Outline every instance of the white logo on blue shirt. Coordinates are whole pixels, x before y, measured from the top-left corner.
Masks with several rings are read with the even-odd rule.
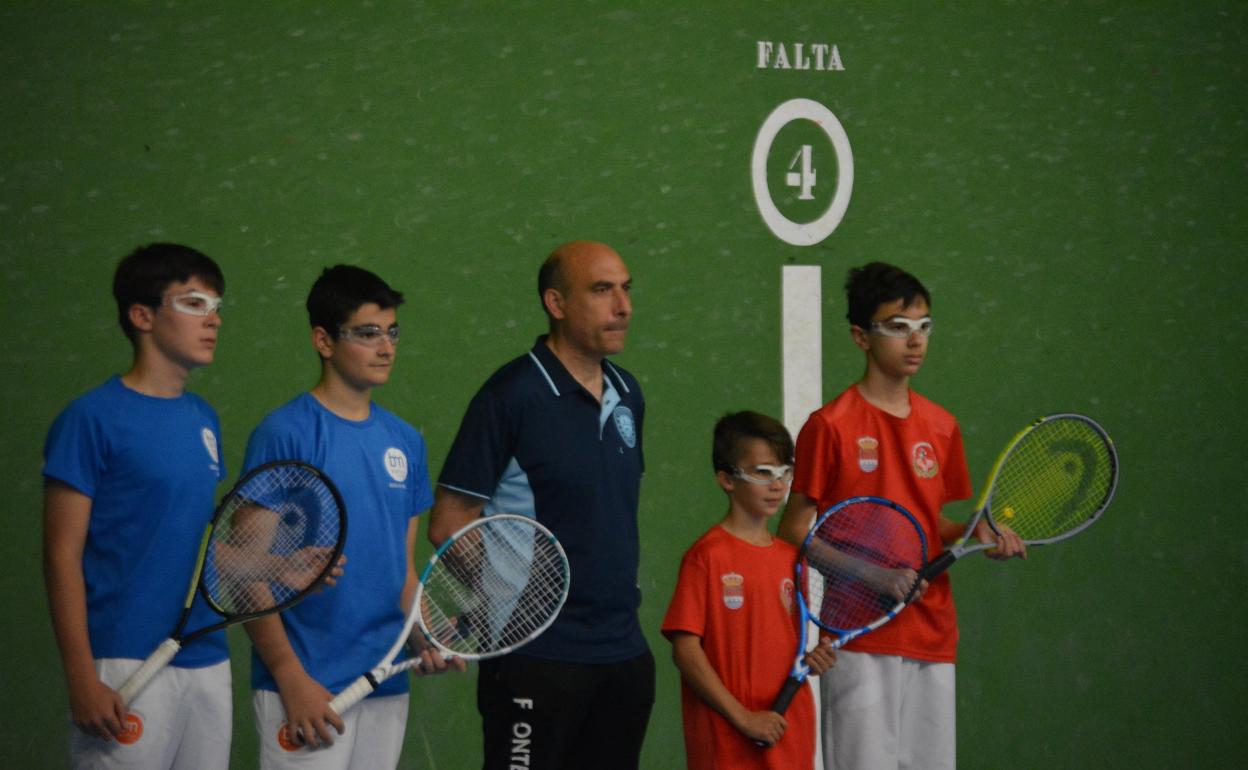
[[[219,463],[218,445],[214,432],[208,427],[201,428],[201,439],[214,465]]]
[[[386,450],[384,457],[384,463],[385,469],[391,478],[396,482],[403,483],[406,479],[408,475],[408,462],[404,453],[398,448],[391,447]]]
[[[617,430],[623,441],[630,449],[635,447],[637,438],[633,415],[630,409],[626,406],[620,405],[613,412],[613,417]]]

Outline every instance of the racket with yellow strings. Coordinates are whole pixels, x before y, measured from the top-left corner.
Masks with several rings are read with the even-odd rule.
[[[980,519],[985,519],[995,534],[1000,534],[1003,526],[1012,530],[1029,546],[1044,546],[1068,539],[1084,531],[1102,516],[1113,498],[1117,486],[1119,466],[1116,448],[1105,430],[1093,420],[1083,415],[1066,413],[1042,417],[1017,434],[998,457],[977,507],[962,537],[921,571],[922,579],[931,580],[965,555],[993,548],[993,543],[971,542]]]

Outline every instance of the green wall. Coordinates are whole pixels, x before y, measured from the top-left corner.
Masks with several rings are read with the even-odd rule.
[[[658,630],[683,549],[722,512],[723,501],[708,472],[709,427],[723,411],[747,407],[780,413],[780,266],[823,266],[825,398],[859,375],[862,362],[845,335],[840,287],[846,267],[880,257],[907,266],[932,289],[939,330],[916,387],[960,415],[977,485],[1001,444],[1034,415],[1071,409],[1095,415],[1116,438],[1124,467],[1119,495],[1107,518],[1078,540],[1005,566],[975,559],[955,574],[963,634],[958,694],[961,767],[1217,767],[1246,752],[1245,621],[1236,607],[1248,573],[1248,540],[1239,498],[1245,411],[1237,391],[1248,347],[1245,311],[1248,9],[1244,2],[437,2],[57,2],[0,5],[0,360],[7,374],[0,386],[0,487],[5,488],[0,683],[11,712],[0,724],[4,765],[63,767],[66,698],[42,595],[39,549],[42,436],[63,404],[129,363],[107,288],[115,260],[139,243],[168,239],[193,244],[221,261],[230,284],[218,361],[191,382],[221,413],[226,461],[235,474],[250,427],[316,376],[300,305],[319,268],[342,261],[369,266],[407,293],[402,362],[378,399],[426,432],[436,474],[467,400],[488,372],[529,345],[543,325],[534,290],[537,263],[559,241],[590,236],[616,245],[635,275],[635,322],[621,362],[640,376],[649,402],[642,515],[644,622],[659,660],[659,694],[643,758],[648,768],[676,767],[682,754],[677,678]],[[779,103],[810,97],[835,112],[851,141],[856,183],[843,223],[818,246],[788,246],[765,228],[751,192],[750,159],[758,127]],[[416,682],[404,768],[475,768],[477,724],[470,678]],[[827,205],[836,171],[819,131],[798,123],[778,135],[768,178],[781,210],[797,221],[813,220]],[[837,45],[843,71],[758,69],[757,41]],[[783,183],[787,162],[802,142],[814,145],[820,178],[815,201],[797,201]],[[253,766],[256,747],[248,699],[236,688],[235,766]],[[232,632],[237,683],[247,682],[244,635]]]

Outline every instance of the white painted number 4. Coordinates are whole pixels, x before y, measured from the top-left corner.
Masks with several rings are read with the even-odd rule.
[[[772,233],[785,242],[797,246],[811,246],[825,239],[840,223],[848,207],[852,191],[854,174],[852,153],[846,133],[836,116],[822,104],[808,99],[798,98],[782,103],[764,120],[756,138],[750,164],[754,196],[761,216]],[[828,208],[812,222],[798,222],[791,220],[780,211],[773,200],[768,182],[769,157],[773,142],[782,129],[790,123],[799,120],[808,121],[818,126],[830,141],[835,158],[835,171],[830,179],[825,175],[824,184],[833,184],[833,191]],[[786,187],[798,188],[798,200],[812,200],[818,176],[812,161],[812,145],[803,144],[793,156],[784,179]],[[821,163],[828,159],[821,149]]]
[[[800,188],[798,200],[813,200],[814,196],[811,191],[815,185],[817,175],[811,164],[812,145],[802,145],[789,164],[790,171],[786,174],[786,186]],[[798,166],[799,160],[801,165],[799,171],[792,171]]]

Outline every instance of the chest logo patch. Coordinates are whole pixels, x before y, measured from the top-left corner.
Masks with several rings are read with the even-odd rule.
[[[744,579],[742,575],[735,573],[726,573],[720,576],[723,587],[723,602],[726,607],[731,610],[735,610],[741,608],[744,604]]]
[[[781,581],[780,588],[780,598],[783,606],[787,614],[792,614],[794,605],[795,586],[792,578],[786,578]]]
[[[630,449],[635,447],[637,438],[635,423],[632,411],[626,406],[620,405],[615,408],[612,414],[616,428],[622,440]]]
[[[408,461],[404,453],[398,448],[391,447],[386,450],[383,461],[385,469],[389,475],[395,482],[402,483],[407,479],[408,473]]]
[[[219,453],[217,440],[212,430],[205,426],[201,431],[201,439],[213,463],[215,464],[219,463]]]
[[[857,463],[859,467],[863,472],[868,473],[875,471],[879,465],[879,442],[876,438],[869,436],[864,436],[857,439],[858,453]]]
[[[934,449],[929,442],[918,442],[913,446],[911,451],[913,468],[916,475],[922,478],[933,478],[939,471],[939,466]]]

